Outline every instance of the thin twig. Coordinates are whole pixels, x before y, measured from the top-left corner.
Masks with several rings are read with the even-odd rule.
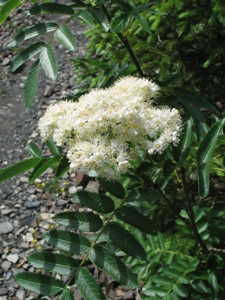
[[[189,194],[188,186],[186,180],[185,171],[183,167],[180,167],[181,176],[182,180],[182,184],[185,197],[187,205],[187,212],[190,220],[190,224],[194,235],[198,241],[202,248],[205,254],[209,253],[208,252],[208,249],[206,245],[198,231],[195,221],[195,216],[191,202],[191,200]]]
[[[138,72],[141,77],[144,77],[144,74],[136,57],[133,51],[127,38],[128,37],[124,37],[121,33],[117,33],[117,35],[122,42],[126,48],[133,62],[136,67]],[[103,5],[102,4],[102,9],[103,9],[109,22],[111,21],[111,18],[105,6]]]

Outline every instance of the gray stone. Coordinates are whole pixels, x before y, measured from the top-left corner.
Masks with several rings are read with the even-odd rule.
[[[2,215],[8,215],[14,210],[12,209],[4,208],[6,209],[2,209],[1,211]]]
[[[0,296],[6,295],[8,293],[8,289],[6,288],[0,288]]]
[[[1,264],[2,269],[6,271],[9,270],[12,264],[11,262],[4,260],[6,261],[2,261],[4,262]]]
[[[26,201],[25,204],[26,207],[29,208],[35,208],[39,206],[40,206],[41,202],[40,201],[36,201],[30,202]]]
[[[25,298],[25,291],[23,290],[18,290],[16,293],[16,298],[17,296],[18,300],[24,300]]]
[[[58,207],[59,206],[63,206],[67,204],[68,202],[68,201],[60,199],[56,201],[58,202],[56,203]]]
[[[0,234],[8,233],[13,231],[14,229],[14,227],[12,223],[7,221],[3,223],[0,223]]]
[[[18,254],[9,254],[6,258],[7,260],[13,263],[16,263],[19,259],[19,258]]]

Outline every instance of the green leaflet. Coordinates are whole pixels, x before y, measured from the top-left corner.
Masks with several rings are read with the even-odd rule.
[[[7,180],[11,178],[27,171],[30,169],[34,168],[39,163],[41,159],[36,157],[34,158],[30,158],[22,161],[6,168],[0,170],[0,182],[6,181]]]
[[[20,285],[24,288],[35,293],[48,296],[56,295],[58,293],[63,290],[64,286],[64,285],[61,281],[50,276],[40,274],[36,274],[28,272],[23,272],[14,276],[14,280]]]
[[[222,119],[214,124],[209,130],[204,137],[200,143],[197,151],[196,156],[198,167],[198,177],[199,185],[198,183],[199,195],[200,197],[204,198],[207,196],[209,188],[210,168],[210,162],[213,156],[214,150],[215,150],[218,138],[223,127],[225,122],[225,119]]]
[[[143,28],[145,30],[148,32],[152,31],[151,30],[145,18],[140,14],[138,10],[133,10],[132,13],[135,18],[140,24]]]
[[[121,284],[133,289],[135,289],[139,288],[136,276],[132,273],[120,259],[105,248],[99,245],[96,245],[90,250],[89,255],[90,260],[106,273],[117,281]]]
[[[51,32],[58,29],[58,24],[54,22],[43,22],[26,28],[16,35],[7,46],[9,47],[13,47],[17,45],[22,42],[34,37],[47,33]]]
[[[77,15],[77,18],[83,21],[91,27],[94,27],[95,25],[94,20],[93,22],[93,18],[89,12],[85,10],[81,10],[77,13],[76,17]]]
[[[105,32],[108,32],[110,28],[108,19],[107,18],[104,12],[101,8],[88,8],[88,11],[93,17],[102,28]]]
[[[97,179],[101,187],[114,196],[120,199],[123,199],[125,196],[125,191],[122,185],[117,181],[111,181],[101,178],[99,178]]]
[[[51,47],[49,43],[49,45],[43,49],[40,55],[40,60],[42,67],[44,70],[46,74],[50,79],[54,81],[56,79],[58,70],[57,63],[55,59],[55,57]]]
[[[52,140],[47,140],[46,143],[47,146],[52,155],[57,156],[61,156],[62,154],[62,148],[56,145],[56,143]]]
[[[110,27],[111,31],[117,33],[117,32],[121,32],[125,31],[129,24],[132,18],[130,15],[131,14],[124,13],[114,17],[111,22],[110,25]]]
[[[44,235],[46,241],[50,244],[60,249],[70,253],[79,255],[87,251],[90,247],[90,243],[87,238],[81,235],[68,231],[56,230],[52,230]]]
[[[26,150],[26,151],[34,157],[39,158],[43,157],[42,156],[42,152],[41,150],[36,143],[32,142],[31,142],[27,145]]]
[[[106,296],[105,296],[97,283],[93,277],[88,270],[84,268],[80,268],[77,273],[76,276],[76,281],[75,279],[76,284],[79,289],[85,300],[107,300]]]
[[[54,253],[44,252],[39,252],[35,253],[32,253],[32,254],[28,256],[28,261],[36,268],[62,275],[69,275],[75,271],[75,270],[78,266],[78,264],[75,259],[66,255]]]
[[[75,212],[64,212],[56,215],[53,219],[58,223],[65,226],[69,227],[86,232],[95,232],[101,229],[103,225],[103,223],[101,219],[98,215],[92,213],[82,212],[83,213]]]
[[[38,59],[32,66],[26,79],[24,86],[24,97],[26,108],[27,109],[29,109],[34,99],[35,95],[37,89],[39,72],[40,66],[40,60]]]
[[[11,73],[18,69],[19,67],[32,57],[39,53],[40,52],[46,47],[45,43],[41,42],[37,42],[19,53],[13,60],[10,65],[8,72]]]
[[[66,48],[72,51],[75,51],[76,47],[76,45],[73,34],[72,33],[68,27],[64,24],[60,26],[59,29],[55,32],[54,37],[55,38]]]
[[[66,156],[62,156],[58,163],[58,165],[55,173],[55,177],[58,178],[60,178],[65,172],[69,170],[69,168],[70,164],[68,158]]]
[[[177,294],[183,298],[186,298],[188,296],[188,292],[186,288],[185,289],[184,285],[180,284],[175,284],[173,287],[173,289]]]
[[[115,246],[120,249],[127,254],[134,257],[142,260],[146,260],[146,254],[143,248],[139,242],[134,238],[134,236],[121,225],[115,222],[110,222],[103,230],[103,237],[106,237],[108,242],[109,241]]]
[[[29,8],[28,14],[32,15],[45,14],[62,14],[73,15],[74,13],[74,11],[71,6],[68,6],[63,4],[57,3],[53,3],[46,3],[38,5],[34,5],[30,10]]]
[[[59,161],[60,157],[59,156],[55,156],[51,158],[45,158],[47,157],[42,158],[38,165],[37,164],[29,177],[29,182],[32,182],[42,174],[49,168],[54,165]]]
[[[0,25],[2,24],[13,10],[19,6],[20,6],[20,1],[18,0],[9,0],[5,2],[2,6],[0,12]]]
[[[65,289],[59,297],[59,300],[74,300],[74,296],[72,292],[68,289]]]
[[[114,209],[114,204],[113,200],[109,197],[103,194],[99,194],[86,191],[78,191],[74,196],[75,200],[79,200],[77,201],[83,205],[83,206],[91,208],[91,209],[100,213],[109,213],[113,211]]]
[[[221,131],[225,123],[225,119],[222,119],[214,124],[209,130],[206,134],[205,136],[200,143],[197,152],[196,156],[198,163],[202,164],[206,164],[210,162],[212,158],[214,150],[216,146],[217,141]]]
[[[152,221],[148,218],[140,213],[137,209],[130,206],[122,206],[115,211],[115,216],[119,219],[129,224],[142,231],[148,233],[153,234],[155,233],[155,229]]]
[[[173,172],[177,166],[178,165],[174,163],[169,159],[164,163],[163,168],[164,177],[169,177]]]
[[[185,160],[188,155],[190,148],[192,133],[193,120],[191,117],[184,125],[184,134],[179,143],[177,147],[173,147],[172,153],[173,155],[173,157],[176,162],[183,161]]]

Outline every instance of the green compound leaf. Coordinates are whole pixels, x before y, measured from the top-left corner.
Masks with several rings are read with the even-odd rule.
[[[137,209],[130,206],[122,206],[115,211],[115,216],[119,219],[129,224],[142,231],[148,233],[153,234],[155,233],[155,229],[153,223],[145,216],[140,213]]]
[[[40,60],[38,59],[32,66],[26,79],[24,86],[24,97],[26,108],[27,109],[29,109],[34,99],[36,92],[38,84],[38,79],[40,67]]]
[[[47,146],[52,155],[57,156],[61,156],[62,154],[62,148],[56,145],[56,143],[52,140],[47,140],[46,143]]]
[[[70,163],[69,162],[68,158],[65,156],[63,156],[58,163],[57,170],[56,168],[55,176],[56,178],[60,178],[65,172],[69,170]]]
[[[5,2],[2,6],[0,12],[0,25],[4,22],[13,10],[19,6],[20,6],[20,1],[18,0],[9,0]]]
[[[32,254],[28,256],[28,261],[36,268],[62,275],[69,275],[75,271],[76,268],[77,270],[78,264],[75,259],[66,255],[54,253],[44,252],[38,252],[36,253],[32,253]]]
[[[108,32],[110,28],[108,19],[107,18],[107,17],[104,12],[101,8],[89,8],[88,11],[93,17],[102,28],[105,32]]]
[[[77,212],[64,212],[56,215],[53,219],[59,224],[69,227],[86,232],[95,232],[101,229],[103,225],[103,223],[101,219],[98,215],[92,213],[82,212],[81,213]]]
[[[53,3],[47,3],[33,6],[30,10],[29,8],[28,14],[32,15],[45,14],[60,14],[73,15],[74,13],[74,11],[71,6],[64,5],[64,4],[55,3],[51,2]]]
[[[12,40],[7,46],[9,47],[13,47],[21,43],[22,42],[34,37],[51,32],[58,29],[58,24],[54,22],[44,22],[28,27],[15,36]]]
[[[56,230],[52,230],[44,235],[46,242],[66,252],[79,255],[89,250],[90,246],[90,241],[89,243],[88,239],[81,235],[68,231]]]
[[[72,292],[68,289],[65,289],[62,293],[59,298],[59,300],[74,300],[74,296]]]
[[[4,169],[1,169],[0,172],[0,183],[7,180],[11,178],[27,171],[35,167],[39,163],[41,159],[36,157],[34,158],[27,159],[15,164]]]
[[[115,222],[110,222],[103,230],[102,235],[107,238],[107,241],[109,241],[115,246],[120,249],[127,254],[134,257],[139,259],[146,260],[146,254],[143,248],[139,242],[135,239],[133,235],[129,232],[121,225]]]
[[[36,143],[32,142],[31,142],[27,145],[26,150],[26,151],[34,157],[39,158],[43,157],[42,156],[42,152],[41,150]]]
[[[40,52],[46,47],[45,43],[41,42],[37,42],[19,53],[13,60],[10,65],[8,72],[11,73],[18,69],[19,67],[32,57],[39,53]]]
[[[174,160],[177,162],[184,161],[187,157],[189,153],[191,141],[192,133],[193,120],[191,117],[184,125],[184,134],[179,143],[177,147],[173,147],[173,152],[172,152]]]
[[[60,159],[60,157],[59,156],[55,156],[51,158],[45,158],[47,157],[42,158],[38,165],[37,164],[29,177],[29,182],[32,182],[42,174],[49,168],[56,164]]]
[[[105,296],[97,283],[93,277],[88,270],[84,268],[80,268],[77,273],[76,276],[76,281],[75,279],[76,284],[79,289],[85,300],[107,300],[106,296]]]
[[[40,55],[40,60],[42,67],[44,70],[46,74],[50,79],[54,81],[56,79],[58,70],[57,63],[55,59],[55,57],[51,47],[49,43],[49,45],[43,49]]]
[[[66,48],[72,51],[75,51],[76,47],[76,43],[75,42],[74,37],[70,29],[64,24],[63,25],[62,24],[56,32],[55,31],[54,38],[55,38]]]
[[[97,179],[101,187],[114,196],[120,199],[123,199],[125,196],[125,191],[122,185],[117,181],[111,181],[101,178],[99,178]]]
[[[23,272],[14,276],[14,280],[20,285],[24,288],[28,290],[42,295],[49,296],[55,295],[64,289],[64,285],[60,280],[56,279],[53,277],[45,275],[32,273],[28,272]]]
[[[94,248],[91,249],[89,253],[89,259],[94,263],[101,269],[110,276],[121,284],[133,289],[134,288],[135,289],[139,288],[136,276],[132,273],[120,259],[105,248],[99,245],[95,245]]]
[[[109,213],[113,211],[114,209],[114,204],[113,200],[109,197],[103,194],[99,194],[86,191],[78,191],[74,196],[75,200],[76,200],[81,204],[86,207],[88,207],[95,211],[99,212],[100,213]]]

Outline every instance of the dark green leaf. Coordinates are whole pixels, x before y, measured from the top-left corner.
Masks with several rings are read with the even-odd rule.
[[[98,181],[100,185],[103,189],[111,194],[116,197],[120,199],[123,199],[125,196],[125,191],[122,185],[117,181],[110,181],[102,178],[98,178]]]
[[[73,291],[71,291],[68,289],[64,289],[62,293],[59,297],[59,300],[74,300],[74,296],[72,292]]]
[[[150,219],[140,213],[137,209],[130,206],[123,206],[119,208],[115,211],[115,213],[116,217],[121,220],[127,223],[144,232],[152,234],[155,233],[155,228],[152,221],[148,220]]]
[[[76,47],[76,45],[73,34],[72,33],[68,27],[67,28],[66,24],[62,24],[59,29],[55,32],[54,37],[66,48],[72,51],[75,51]]]
[[[133,8],[133,4],[132,6],[130,2],[130,4],[125,1],[117,0],[112,0],[112,2],[118,5],[120,9],[124,11],[125,12],[130,12]]]
[[[55,176],[56,178],[60,178],[65,172],[69,170],[70,163],[69,162],[68,158],[65,156],[63,156],[58,163],[57,170],[56,168]]]
[[[46,241],[50,244],[60,249],[70,253],[79,255],[87,251],[90,247],[90,243],[87,238],[81,235],[68,231],[56,230],[52,230],[44,235]]]
[[[90,250],[89,255],[90,260],[106,273],[121,284],[133,289],[139,288],[138,285],[136,276],[132,273],[120,259],[105,248],[99,245],[96,245]]]
[[[146,260],[146,254],[143,248],[140,244],[134,237],[131,233],[126,230],[125,230],[123,226],[115,222],[111,222],[103,229],[103,233],[102,233],[104,237],[107,237],[107,241],[109,241],[115,246],[120,249],[127,254],[131,256],[135,257],[139,259]]]
[[[47,146],[52,155],[57,156],[61,156],[62,154],[62,148],[56,145],[56,143],[52,140],[47,140],[46,143]]]
[[[42,156],[42,152],[41,150],[36,143],[32,142],[30,142],[27,146],[26,151],[34,157],[41,158]]]
[[[103,194],[99,194],[86,191],[78,191],[74,196],[75,200],[78,200],[82,205],[90,208],[95,211],[102,213],[109,213],[113,211],[114,209],[114,203],[112,199],[107,196]]]
[[[175,169],[177,165],[174,163],[169,159],[164,163],[163,170],[163,172],[165,177],[169,177],[171,175]]]
[[[35,95],[37,89],[39,72],[40,66],[40,60],[38,59],[32,66],[26,79],[24,86],[24,97],[26,108],[29,109],[34,99]]]
[[[95,23],[94,23],[92,15],[87,11],[85,10],[80,10],[77,15],[77,18],[83,21],[91,27],[94,27],[95,25]]]
[[[145,31],[150,32],[151,30],[146,20],[137,10],[133,10],[132,13],[136,20],[138,21]]]
[[[86,232],[93,232],[97,231],[101,229],[103,225],[103,223],[101,219],[98,215],[92,213],[82,212],[83,213],[75,212],[65,212],[57,214],[54,218],[54,220],[58,223],[65,226],[80,230]]]
[[[174,286],[173,284],[173,289],[177,294],[183,298],[186,298],[188,296],[188,292],[186,288],[185,289],[184,285],[180,284],[175,284]]]
[[[39,36],[39,35],[51,32],[58,29],[58,24],[54,22],[43,22],[38,24],[37,24],[24,29],[12,39],[12,41],[6,46],[11,47],[13,47],[17,45],[22,42],[34,37]]]
[[[210,165],[209,163],[205,165],[198,165],[198,192],[200,197],[205,198],[207,195],[209,190],[210,178]]]
[[[59,156],[55,156],[51,158],[50,159],[45,157],[46,158],[42,158],[42,159],[39,163],[39,164],[35,166],[35,169],[34,169],[29,177],[29,182],[32,182],[42,174],[49,168],[56,164],[59,161],[60,157]]]
[[[216,146],[217,140],[225,123],[225,119],[222,119],[214,124],[209,130],[205,136],[200,143],[197,152],[196,157],[199,164],[206,164],[210,162],[212,158],[214,150]]]
[[[184,125],[184,134],[179,143],[177,147],[173,147],[173,158],[174,158],[176,162],[183,161],[185,160],[188,155],[190,148],[192,133],[193,120],[191,117]]]
[[[14,276],[14,280],[20,285],[24,288],[35,293],[48,296],[56,295],[58,293],[63,290],[64,286],[64,285],[61,281],[50,276],[40,274],[36,274],[28,272],[23,272]]]
[[[44,70],[46,74],[50,79],[54,81],[56,79],[58,70],[57,63],[55,59],[55,57],[51,47],[49,43],[49,45],[43,49],[40,55],[40,60],[42,67]]]
[[[134,201],[141,202],[146,202],[151,203],[151,201],[156,200],[160,200],[161,197],[159,193],[149,188],[135,188],[131,190],[126,199],[127,202],[136,202]]]
[[[10,65],[8,72],[12,73],[13,72],[16,70],[23,64],[32,57],[39,53],[40,52],[46,47],[45,43],[41,42],[36,42],[38,43],[33,44],[24,50],[19,53],[13,60]]]
[[[43,14],[62,14],[73,15],[74,13],[74,11],[71,6],[68,6],[63,4],[57,3],[53,3],[46,3],[38,5],[33,6],[31,9],[29,9],[28,13],[32,15]]]
[[[20,6],[20,1],[18,0],[9,0],[3,4],[0,11],[0,26],[3,23],[10,14],[16,7]]]
[[[77,273],[76,276],[76,281],[75,279],[76,284],[79,289],[85,300],[107,300],[106,296],[105,296],[97,283],[93,277],[88,270],[84,268],[80,268]]]
[[[102,28],[104,31],[108,32],[110,28],[108,20],[104,12],[101,8],[89,8],[88,11],[98,23]]]
[[[39,158],[31,158],[22,161],[6,168],[0,170],[0,182],[2,182],[27,171],[30,169],[34,168],[39,163],[41,159]]]
[[[110,24],[110,27],[112,31],[113,32],[118,33],[116,32],[121,32],[125,31],[129,24],[132,18],[129,14],[125,13],[118,16],[115,16],[112,20]]]
[[[69,275],[75,271],[75,270],[78,266],[78,264],[73,258],[66,255],[54,253],[44,252],[35,252],[37,253],[33,253],[28,256],[28,261],[36,268],[62,275]]]

